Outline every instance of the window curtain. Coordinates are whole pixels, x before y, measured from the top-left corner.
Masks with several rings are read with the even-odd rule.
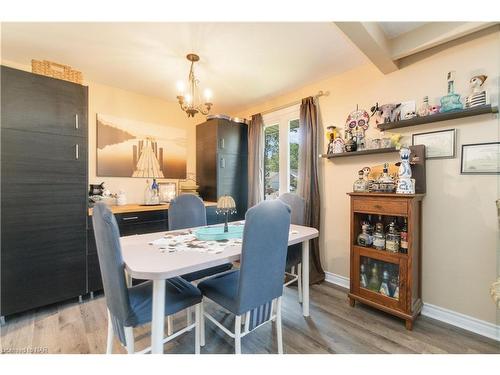
[[[298,192],[305,200],[305,225],[313,227],[320,230],[320,199],[318,169],[318,149],[319,133],[321,129],[319,110],[318,105],[313,97],[303,98],[300,108],[299,133],[299,151]],[[325,274],[320,262],[319,239],[316,238],[310,242],[310,283],[313,284],[321,282],[325,279]]]
[[[264,150],[263,127],[264,127],[262,115],[260,113],[252,116],[248,129],[248,209],[264,200]]]

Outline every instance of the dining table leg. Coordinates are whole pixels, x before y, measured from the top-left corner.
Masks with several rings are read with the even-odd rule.
[[[165,294],[166,280],[153,280],[152,322],[151,325],[151,354],[163,354],[164,323],[165,311]]]
[[[303,316],[308,318],[309,314],[309,240],[302,242],[302,288],[303,288],[302,295],[303,300],[302,304]]]

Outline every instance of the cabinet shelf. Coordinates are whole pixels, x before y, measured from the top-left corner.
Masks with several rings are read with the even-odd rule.
[[[382,131],[398,129],[417,125],[450,120],[455,119],[492,113],[498,113],[498,106],[483,105],[475,107],[459,110],[420,117],[415,117],[410,119],[387,123],[378,125],[378,129]]]

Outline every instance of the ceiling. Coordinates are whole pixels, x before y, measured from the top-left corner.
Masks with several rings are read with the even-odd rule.
[[[429,22],[380,22],[378,23],[386,35],[388,39],[392,39],[415,29],[428,23]]]
[[[195,67],[202,88],[211,88],[216,111],[244,108],[310,83],[345,71],[368,62],[367,58],[355,47],[333,23],[2,23],[2,59],[28,65],[32,59],[46,59],[70,65],[83,72],[86,80],[96,82],[174,101],[176,94],[176,81],[187,80],[189,65],[184,56],[191,51],[200,54],[201,60]]]

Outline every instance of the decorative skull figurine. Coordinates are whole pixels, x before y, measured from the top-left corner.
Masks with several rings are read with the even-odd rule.
[[[370,117],[367,111],[362,109],[361,110],[357,109],[349,114],[347,119],[346,122],[345,128],[348,129],[362,128],[363,130],[367,130],[369,126],[369,121]]]
[[[396,192],[402,194],[415,194],[415,189],[414,182],[411,178],[412,174],[411,170],[410,161],[411,150],[405,146],[400,149],[400,154],[401,160],[398,173],[399,178],[398,181],[397,188]]]

